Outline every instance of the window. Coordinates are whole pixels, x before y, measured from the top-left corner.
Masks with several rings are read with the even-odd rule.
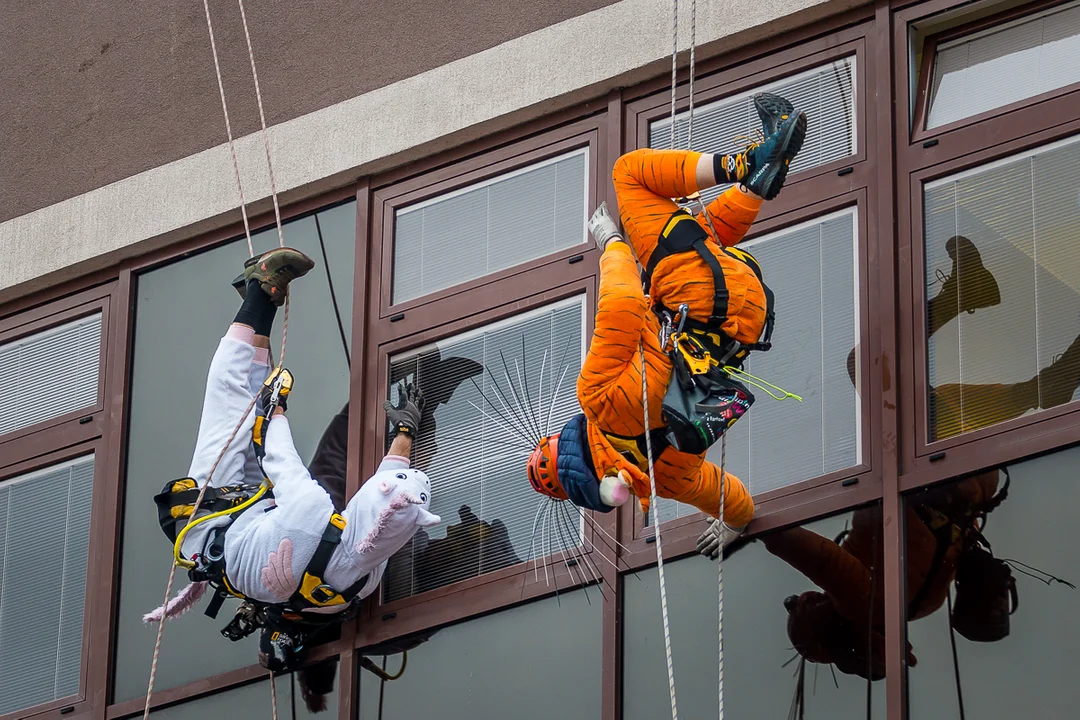
[[[765,718],[804,717],[792,707],[797,685],[803,685],[805,717],[865,717],[869,691],[874,718],[885,718],[884,635],[880,620],[884,604],[884,575],[871,559],[882,551],[881,505],[873,505],[824,520],[771,533],[731,555],[724,563],[724,699],[727,716]],[[698,556],[665,564],[671,636],[680,714],[690,717],[711,717],[717,714],[718,629],[717,616],[717,573],[715,563]],[[639,572],[640,580],[624,578],[623,653],[623,717],[627,720],[652,720],[670,713],[657,571],[653,568]],[[875,679],[868,689],[867,675]]]
[[[94,468],[93,454],[1,481],[0,486],[0,678],[0,715],[79,693],[83,645],[83,627]]]
[[[1080,82],[1080,5],[1074,2],[936,45],[926,128],[931,129],[943,126]]]
[[[43,331],[0,345],[0,373],[5,379],[0,398],[4,411],[0,415],[0,435],[14,431],[95,405],[99,397],[99,366],[101,358],[102,313],[98,312],[89,316],[66,322]]]
[[[409,651],[405,675],[381,689],[378,678],[361,668],[357,720],[402,720],[425,717],[519,718],[523,720],[548,720],[552,718],[596,718],[601,716],[601,603],[587,601],[583,590],[577,590],[434,631],[430,638]],[[400,656],[388,659],[387,670],[394,673],[401,662]],[[372,658],[380,667],[383,658]]]
[[[751,493],[755,495],[857,465],[861,462],[861,406],[853,364],[849,369],[849,356],[860,343],[859,322],[857,210],[850,208],[741,243],[761,263],[766,282],[776,295],[779,313],[771,351],[753,353],[743,368],[752,374],[802,397],[802,403],[790,399],[777,403],[764,392],[752,387],[756,400],[753,408],[727,435],[727,469],[748,484]],[[695,508],[662,499],[657,510],[662,521],[697,513]],[[721,444],[712,446],[707,458],[719,466],[721,459]]]
[[[142,615],[160,605],[171,561],[170,547],[158,524],[152,498],[167,481],[187,475],[199,427],[207,369],[219,341],[235,315],[241,301],[231,283],[247,256],[246,242],[242,239],[146,272],[137,277],[127,460],[122,521],[121,576],[113,701],[118,703],[142,696],[146,689],[146,670],[153,651],[155,632],[142,623]],[[296,380],[289,408],[290,423],[298,451],[322,485],[343,500],[348,413],[340,413],[349,401],[348,335],[338,327],[350,328],[356,207],[352,202],[288,222],[284,227],[285,243],[310,255],[318,265],[297,283],[290,312],[286,363]],[[196,610],[168,623],[155,687],[161,691],[256,663],[257,635],[232,644],[218,634],[238,605],[230,599],[214,621]],[[277,246],[277,230],[271,229],[253,237],[257,252]],[[283,313],[278,312],[272,344],[273,354],[280,354]],[[188,582],[181,571],[174,585],[177,592]]]
[[[752,101],[753,94],[766,91],[782,95],[807,114],[809,121],[807,135],[802,149],[790,166],[793,173],[820,166],[855,154],[857,150],[856,124],[856,62],[853,56],[695,108],[693,122],[693,150],[712,153],[728,153],[740,151],[743,145],[740,138],[748,138],[761,131],[761,123]],[[655,148],[671,147],[671,115],[649,123],[649,146]],[[689,126],[689,111],[676,115],[675,148],[687,148]],[[729,185],[721,185],[702,193],[707,202],[718,195]]]
[[[587,178],[589,166],[588,148],[582,148],[430,199],[395,211],[393,282],[393,303],[400,303],[491,274],[584,242],[589,188]]]
[[[541,436],[557,431],[578,409],[575,383],[585,354],[585,296],[579,295],[390,358],[391,398],[396,400],[401,381],[417,384],[423,390],[428,407],[413,454],[413,464],[432,478],[432,511],[443,519],[438,527],[418,530],[411,543],[393,557],[383,582],[385,603],[579,545],[584,518],[544,513],[545,523],[538,523],[540,509],[548,503],[530,488],[525,471],[528,455]]]
[[[1073,679],[1078,662],[1074,651],[1080,644],[1080,627],[1074,620],[1080,590],[1080,561],[1075,544],[1076,471],[1080,450],[1071,448],[934,486],[909,495],[906,502],[907,639],[917,664],[907,670],[911,716],[1016,718],[1036,706],[1045,717],[1070,717],[1080,697],[1080,688]],[[948,546],[944,562],[937,562],[935,550]],[[980,535],[973,529],[986,519]]]
[[[161,720],[202,720],[213,717],[228,717],[232,720],[261,720],[272,715],[271,691],[267,680],[233,688],[207,696],[200,697],[175,705],[153,710],[152,716]],[[298,683],[291,682],[289,675],[283,675],[276,679],[276,692],[279,717],[292,717],[293,691],[300,695]],[[309,712],[303,700],[297,697],[295,701],[295,713],[297,718],[324,718],[336,716],[338,705],[338,692],[327,695],[327,709],[319,714]]]
[[[1070,402],[1080,383],[1080,256],[1075,245],[1080,219],[1075,190],[1080,174],[1080,141],[1068,139],[924,184],[926,316],[928,325],[929,441],[941,440]]]

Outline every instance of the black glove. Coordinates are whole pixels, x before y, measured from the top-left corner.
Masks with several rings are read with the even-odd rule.
[[[415,439],[420,425],[424,404],[423,393],[414,385],[410,384],[403,387],[399,393],[399,405],[394,405],[388,400],[384,401],[383,407],[391,424],[390,437],[392,438],[401,433]]]

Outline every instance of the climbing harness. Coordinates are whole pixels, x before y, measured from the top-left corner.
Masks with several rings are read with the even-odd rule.
[[[246,240],[250,257],[255,255],[243,189],[223,84],[222,76],[208,0],[203,0],[203,4],[219,93],[222,105],[228,143],[236,180]],[[277,231],[280,248],[285,246],[276,185],[265,118],[252,45],[243,0],[238,0],[260,117],[261,134],[265,150]],[[149,717],[160,652],[168,606],[178,565],[176,549],[167,582],[153,653],[143,715],[143,720]],[[192,520],[199,517],[199,510],[210,486],[215,471],[258,400],[256,395],[249,403],[211,467],[203,484],[188,511],[184,510],[179,514]],[[276,370],[281,371],[286,353],[290,303],[289,295],[285,296],[281,351]],[[273,719],[277,720],[276,692],[273,671],[270,676]],[[250,506],[242,502],[224,512],[232,515]],[[264,496],[269,490],[265,483],[258,489]],[[177,535],[177,540],[182,541],[184,533],[182,529]],[[184,484],[183,490],[194,490]],[[209,519],[209,514],[201,519]],[[258,497],[258,491],[252,497]]]

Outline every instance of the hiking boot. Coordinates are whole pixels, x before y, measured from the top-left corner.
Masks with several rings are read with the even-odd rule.
[[[769,137],[779,131],[781,124],[789,118],[794,112],[794,107],[792,103],[781,96],[770,93],[759,93],[753,96],[753,103],[762,123],[764,137]]]
[[[1000,304],[1001,300],[998,284],[991,272],[983,264],[980,253],[972,241],[963,236],[955,236],[946,241],[946,250],[952,260],[952,271],[946,278],[941,271],[937,273],[942,286],[938,294],[928,302],[928,312],[930,323],[930,335],[963,311],[972,314],[978,309],[987,308]]]
[[[740,182],[750,191],[766,200],[772,200],[777,196],[784,185],[791,161],[801,149],[806,135],[807,123],[805,114],[799,111],[780,122],[779,129],[759,143],[752,143],[744,153],[726,158],[726,168],[730,182]]]
[[[1080,385],[1080,337],[1077,337],[1065,352],[1054,360],[1051,365],[1040,371],[1038,375],[1039,406],[1044,409],[1055,407],[1070,402],[1076,390]]]
[[[1010,616],[1016,609],[1018,600],[1015,580],[1008,565],[1004,562],[995,558],[985,549],[978,547],[965,551],[958,561],[955,579],[956,587],[956,599],[951,618],[952,624],[957,633],[974,642],[993,642],[1006,638],[1010,632]]]
[[[243,272],[232,281],[232,285],[236,288],[241,297],[246,299],[246,288],[248,280],[256,279],[275,305],[280,306],[284,304],[289,282],[308,273],[315,265],[314,261],[300,251],[290,248],[278,248],[245,260]]]

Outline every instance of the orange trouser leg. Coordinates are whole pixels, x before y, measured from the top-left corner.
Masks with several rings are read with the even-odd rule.
[[[676,500],[693,506],[715,518],[719,515],[721,469],[699,456],[680,453],[669,447],[656,459],[655,468],[658,496]],[[730,527],[742,527],[749,523],[754,513],[754,504],[746,486],[735,476],[727,471],[724,498],[724,520]]]
[[[646,267],[665,226],[679,206],[670,198],[687,196],[697,191],[696,170],[701,153],[691,151],[639,149],[623,155],[616,162],[613,169],[613,180],[623,227],[641,265]]]

